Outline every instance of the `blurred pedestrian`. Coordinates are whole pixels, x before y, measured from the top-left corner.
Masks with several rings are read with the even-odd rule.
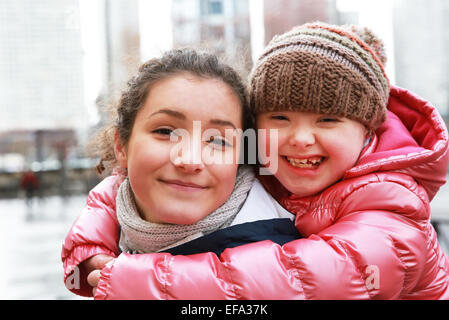
[[[37,176],[34,172],[29,169],[28,169],[23,173],[21,181],[21,187],[25,192],[27,207],[30,208],[32,204],[32,200],[35,194],[35,193],[39,188],[39,180]]]

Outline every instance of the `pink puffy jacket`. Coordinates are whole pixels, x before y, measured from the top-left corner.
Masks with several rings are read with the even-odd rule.
[[[447,129],[437,111],[429,104],[405,90],[393,86],[389,106],[389,120],[382,126],[357,165],[347,172],[343,180],[314,197],[300,198],[290,195],[270,177],[261,178],[265,186],[287,209],[296,214],[295,225],[304,237],[281,246],[269,241],[263,241],[225,250],[219,257],[209,252],[188,256],[173,256],[167,253],[147,254],[119,254],[118,246],[119,228],[115,213],[115,195],[120,182],[118,177],[108,177],[90,192],[86,207],[66,237],[62,252],[66,279],[81,262],[96,254],[108,254],[116,257],[101,272],[101,277],[95,298],[100,299],[449,299],[449,261],[438,245],[436,234],[430,223],[430,210],[429,203],[445,180],[449,162]],[[91,290],[82,274],[81,288],[71,290],[80,295],[90,296]]]

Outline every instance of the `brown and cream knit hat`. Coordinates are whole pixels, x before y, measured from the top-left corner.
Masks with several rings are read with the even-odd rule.
[[[355,26],[338,26],[315,22],[299,26],[284,34],[274,37],[267,46],[255,65],[250,76],[250,101],[252,110],[257,114],[270,111],[291,110],[314,112],[345,117],[361,122],[369,129],[377,129],[386,119],[390,84],[384,69],[386,59],[383,44],[369,29]]]

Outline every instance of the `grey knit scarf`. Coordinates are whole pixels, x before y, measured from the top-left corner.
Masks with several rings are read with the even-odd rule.
[[[147,253],[159,251],[178,243],[183,240],[207,234],[230,225],[243,205],[253,184],[255,177],[252,167],[241,166],[238,171],[234,189],[227,201],[212,213],[196,223],[188,225],[166,224],[148,222],[142,219],[138,212],[128,178],[124,180],[119,189],[116,199],[116,207],[117,217],[121,228],[121,232],[119,245],[122,252],[135,253]]]

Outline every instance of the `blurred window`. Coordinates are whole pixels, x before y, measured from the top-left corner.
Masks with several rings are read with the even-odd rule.
[[[223,4],[221,0],[201,0],[201,14],[204,15],[222,14],[223,12]]]

